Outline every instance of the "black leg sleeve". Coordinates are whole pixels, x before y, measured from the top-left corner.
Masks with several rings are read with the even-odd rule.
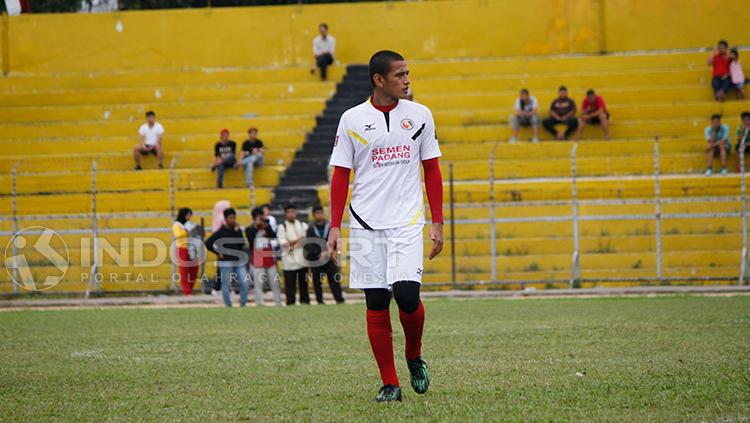
[[[389,308],[391,298],[391,294],[389,290],[382,288],[374,288],[370,289],[364,289],[367,309],[372,310],[385,310]]]
[[[415,281],[397,281],[392,286],[394,298],[400,310],[406,313],[413,313],[419,307],[420,299],[420,290],[421,284]]]

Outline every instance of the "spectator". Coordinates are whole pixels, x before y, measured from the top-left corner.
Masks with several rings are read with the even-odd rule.
[[[320,77],[322,81],[327,80],[327,67],[333,64],[336,45],[336,41],[334,37],[328,34],[328,25],[322,22],[319,26],[320,35],[316,36],[313,41],[313,51],[315,58],[316,65],[320,70]],[[311,69],[311,73],[314,73],[315,69]]]
[[[198,252],[195,248],[195,244],[191,242],[190,238],[202,238],[201,227],[190,222],[192,215],[192,210],[188,208],[181,208],[178,212],[178,214],[172,228],[175,240],[175,244],[178,261],[178,266],[180,282],[184,295],[192,295],[193,287],[196,279],[199,266],[198,261]]]
[[[325,274],[333,296],[337,304],[344,303],[340,281],[342,276],[338,267],[330,258],[325,246],[327,242],[330,224],[326,219],[323,209],[320,205],[316,205],[313,209],[314,222],[308,227],[307,234],[308,241],[304,247],[305,259],[310,262],[320,264],[317,266],[311,267],[313,286],[317,303],[324,304],[321,277]],[[308,242],[314,240],[318,242]]]
[[[220,200],[215,203],[213,210],[211,226],[211,233],[217,232],[226,222],[225,221],[223,211],[231,207],[230,201],[225,200]],[[211,295],[217,296],[221,294],[221,289],[219,269],[217,267],[217,273],[212,285]]]
[[[737,48],[733,48],[730,53],[730,59],[729,70],[731,82],[732,87],[738,91],[738,99],[745,99],[745,94],[744,87],[747,81],[741,64],[739,61],[739,53]]]
[[[731,144],[729,138],[729,130],[727,125],[721,123],[721,115],[715,114],[711,116],[711,124],[705,128],[705,137],[708,144],[705,150],[707,159],[707,169],[705,173],[706,176],[710,176],[714,173],[712,167],[714,157],[720,157],[721,163],[721,175],[727,175],[726,164],[726,157],[731,148]]]
[[[298,285],[300,290],[300,304],[310,304],[307,281],[307,265],[303,256],[303,246],[308,225],[304,222],[300,222],[296,217],[297,211],[295,205],[289,204],[285,206],[285,221],[278,227],[277,237],[283,252],[282,259],[282,264],[285,282],[286,305],[291,305],[295,304],[296,291]]]
[[[236,143],[229,139],[229,129],[222,129],[220,133],[220,141],[217,142],[214,147],[214,152],[215,160],[211,167],[212,171],[217,170],[217,188],[223,188],[223,178],[225,169],[235,168],[240,167],[236,159]]]
[[[712,66],[712,87],[714,94],[716,100],[722,102],[726,99],[726,93],[730,87],[731,80],[729,74],[729,68],[728,43],[724,40],[720,40],[717,45],[713,50],[711,56],[708,60],[708,64]]]
[[[281,306],[281,294],[279,284],[279,277],[276,265],[276,260],[270,240],[276,239],[276,234],[271,228],[268,220],[264,219],[262,208],[259,207],[252,210],[253,224],[246,228],[245,233],[249,245],[251,249],[251,269],[254,283],[255,299],[257,305],[263,305],[263,288],[264,282],[269,285],[273,293],[274,301],[277,306]]]
[[[264,161],[263,142],[257,138],[258,128],[252,127],[248,129],[248,139],[243,142],[242,149],[242,164],[245,170],[245,178],[248,188],[254,188],[254,182],[253,178],[254,168],[262,166]]]
[[[740,163],[739,154],[742,154],[742,149],[744,145],[745,149],[744,153],[747,155],[750,151],[750,112],[746,111],[741,113],[741,122],[736,132],[737,142],[736,149],[738,153],[737,158],[737,172],[740,173]]]
[[[248,256],[245,252],[247,244],[242,232],[238,224],[235,209],[227,208],[223,213],[225,224],[215,232],[205,241],[206,247],[209,251],[217,255],[220,275],[222,297],[226,307],[232,307],[230,292],[233,279],[239,282],[240,289],[240,306],[244,307],[247,302],[249,283],[246,269]]]
[[[260,206],[262,208],[264,216],[264,219],[268,220],[272,230],[276,232],[278,227],[277,222],[275,218],[271,213],[271,208],[270,204],[264,204]]]
[[[543,120],[543,126],[558,140],[567,139],[576,129],[578,125],[578,120],[576,117],[576,106],[574,101],[568,97],[568,92],[566,86],[560,86],[558,90],[558,97],[551,103],[550,112],[550,116]],[[567,125],[564,135],[558,132],[554,125],[561,124]]]
[[[609,140],[608,120],[610,116],[603,99],[601,96],[596,95],[593,89],[589,89],[582,103],[582,113],[579,119],[579,125],[577,134],[575,139],[578,141],[584,130],[586,124],[599,124],[604,132],[604,139]]]
[[[139,129],[139,143],[134,146],[134,152],[135,170],[141,170],[141,155],[153,154],[157,156],[159,168],[163,168],[163,158],[162,140],[164,133],[164,129],[162,125],[156,121],[156,116],[154,111],[147,111],[145,115],[147,122],[141,125]]]
[[[539,124],[538,109],[538,104],[537,100],[534,96],[530,96],[528,89],[525,88],[520,91],[520,97],[516,99],[514,106],[514,114],[509,117],[513,132],[510,142],[512,143],[517,141],[517,137],[521,126],[531,126],[533,131],[533,136],[532,141],[537,144],[538,140],[538,128]]]

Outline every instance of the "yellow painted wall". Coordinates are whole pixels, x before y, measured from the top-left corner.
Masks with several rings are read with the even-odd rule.
[[[598,52],[604,45],[609,50],[619,50],[706,46],[714,43],[720,33],[734,44],[750,44],[750,32],[723,22],[713,10],[713,1],[699,0],[449,0],[437,2],[397,2],[238,8],[193,9],[92,14],[25,15],[10,18],[10,62],[12,71],[29,72],[69,71],[104,71],[118,69],[247,66],[282,66],[311,65],[311,43],[319,22],[328,22],[338,42],[337,58],[345,63],[365,62],[374,51],[387,48],[402,52],[411,60],[428,60],[444,58]],[[739,21],[750,22],[749,9],[742,0],[723,0],[721,9],[727,20],[733,12]],[[122,32],[116,31],[118,21],[122,23]]]

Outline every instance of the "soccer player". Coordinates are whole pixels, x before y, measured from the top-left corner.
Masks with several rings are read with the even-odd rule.
[[[375,399],[379,402],[401,400],[402,394],[395,367],[389,307],[392,295],[398,305],[400,321],[405,335],[405,353],[413,389],[423,395],[429,387],[429,375],[421,351],[425,312],[419,295],[423,270],[423,243],[424,207],[420,165],[424,168],[426,189],[432,217],[430,236],[433,243],[430,259],[438,255],[443,247],[442,182],[438,159],[441,154],[431,111],[425,106],[406,100],[410,83],[407,63],[401,55],[392,51],[379,51],[369,61],[369,78],[375,92],[367,101],[346,111],[341,117],[330,163],[334,168],[331,185],[332,222],[327,247],[334,260],[340,252],[340,226],[348,191],[350,170],[355,174],[350,207],[350,275],[349,288],[364,289],[367,309],[366,318],[369,341],[380,372],[383,385]]]

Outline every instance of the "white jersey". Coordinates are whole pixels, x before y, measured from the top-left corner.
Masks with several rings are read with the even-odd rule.
[[[354,182],[350,204],[350,227],[364,229],[379,230],[404,227],[409,225],[425,223],[422,183],[420,169],[422,161],[441,156],[432,113],[426,106],[406,100],[400,100],[390,112],[382,112],[374,107],[369,100],[346,111],[341,117],[331,158],[330,165],[348,168],[354,171]]]
[[[163,136],[164,132],[163,126],[159,123],[155,121],[153,127],[149,127],[148,123],[142,124],[138,132],[140,136],[144,138],[144,144],[147,146],[152,146],[158,143],[158,140]]]

